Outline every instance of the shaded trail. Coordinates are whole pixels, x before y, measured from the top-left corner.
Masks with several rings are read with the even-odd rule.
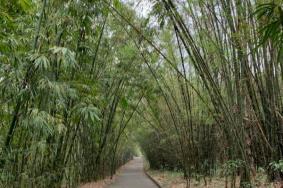
[[[129,162],[118,176],[116,181],[112,184],[107,187],[109,188],[157,188],[157,187],[145,174],[143,170],[143,162],[142,158],[138,157],[135,157],[133,161]]]

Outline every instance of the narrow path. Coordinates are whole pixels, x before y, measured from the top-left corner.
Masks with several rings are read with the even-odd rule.
[[[157,186],[144,174],[143,167],[143,162],[142,158],[138,157],[135,157],[133,161],[129,162],[118,176],[115,182],[108,187],[109,188],[157,188]]]

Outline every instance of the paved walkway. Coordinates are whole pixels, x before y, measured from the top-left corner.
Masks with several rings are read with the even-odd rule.
[[[157,188],[157,186],[144,174],[143,167],[143,162],[142,158],[136,157],[133,161],[129,162],[124,168],[118,176],[115,182],[108,187],[110,188]]]

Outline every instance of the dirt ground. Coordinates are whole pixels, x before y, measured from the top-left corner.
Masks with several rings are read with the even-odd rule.
[[[186,183],[181,173],[170,172],[166,171],[153,171],[151,170],[147,172],[164,188],[186,188]],[[198,181],[197,181],[193,179],[190,184],[190,188],[225,188],[225,178],[215,177],[210,180],[207,177],[207,185],[205,185],[205,182],[203,178]],[[271,183],[267,183],[264,179],[260,179],[255,183],[257,188],[283,188],[283,182]],[[239,187],[239,178],[237,178],[236,185],[237,188]],[[231,187],[229,182],[227,188]]]
[[[104,188],[116,180],[115,179],[114,177],[112,180],[109,178],[107,178],[107,179],[95,182],[86,183],[86,184],[80,186],[80,188]]]

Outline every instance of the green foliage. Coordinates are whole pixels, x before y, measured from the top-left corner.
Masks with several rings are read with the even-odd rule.
[[[253,168],[266,167],[277,177],[282,177],[282,161],[269,163],[282,158],[282,73],[282,28],[283,18],[282,3],[276,0],[271,2],[249,0],[245,1],[214,0],[205,2],[194,0],[179,3],[170,0],[153,2],[152,12],[144,18],[137,17],[134,8],[124,1],[86,0],[73,1],[65,0],[17,0],[5,1],[0,2],[0,173],[1,187],[76,187],[81,183],[98,179],[113,175],[118,168],[137,154],[137,143],[150,163],[151,168],[182,171],[186,180],[192,177],[205,178],[214,175],[221,166],[224,174],[231,177],[231,185],[235,184],[235,175],[241,174],[241,187],[251,187],[250,173]],[[248,14],[255,10],[254,14]]]
[[[245,163],[244,161],[240,160],[229,160],[225,162],[222,166],[223,172],[225,176],[235,176],[235,175],[239,169],[244,167]]]
[[[56,54],[58,59],[56,60],[59,62],[61,62],[63,67],[66,68],[77,68],[76,66],[75,53],[68,49],[69,48],[61,47],[53,47],[49,50],[51,50],[53,54]]]
[[[35,57],[31,57],[31,61],[34,61],[34,65],[36,69],[38,69],[42,71],[46,70],[50,67],[50,63],[48,59],[43,55]]]
[[[182,168],[180,159],[177,154],[178,152],[177,148],[172,148],[172,146],[177,144],[176,139],[176,138],[173,134],[171,138],[168,138],[164,137],[161,135],[157,135],[157,134],[153,132],[149,133],[143,134],[139,141],[143,152],[149,163],[150,168],[153,169],[169,170],[173,171],[177,171],[181,169]]]
[[[123,29],[124,25],[118,24],[112,19],[108,18],[109,8],[101,1],[91,1],[87,0],[79,1],[41,1],[17,0],[0,2],[0,28],[0,58],[1,64],[0,74],[1,106],[0,110],[1,126],[0,132],[1,144],[0,163],[1,187],[59,187],[63,186],[76,187],[85,181],[95,180],[115,173],[116,169],[131,159],[135,152],[135,148],[131,141],[126,139],[126,134],[130,134],[126,127],[132,117],[133,109],[136,104],[136,97],[140,95],[137,89],[139,84],[133,81],[133,75],[143,75],[138,66],[133,66],[133,61],[139,61],[138,51],[133,46]],[[96,42],[100,39],[99,33],[106,19],[105,32],[101,37],[101,43]],[[123,9],[125,5],[119,1],[115,1],[115,8]],[[118,66],[116,60],[120,60]]]
[[[119,10],[122,8],[122,4],[121,4],[120,0],[114,0],[114,2],[113,3],[115,8]]]
[[[283,173],[283,160],[278,160],[280,161],[276,162],[275,161],[270,163],[269,166],[273,171],[277,171],[278,172]]]
[[[54,134],[54,126],[55,120],[51,115],[44,111],[39,111],[39,109],[30,109],[28,115],[22,122],[22,126],[27,129],[33,130],[35,132],[41,132],[44,134],[42,135],[48,136]]]
[[[75,108],[75,112],[79,118],[81,118],[86,122],[88,122],[88,124],[92,124],[92,125],[96,123],[96,122],[100,120],[99,115],[98,117],[99,112],[98,108],[97,108],[91,104],[90,105],[83,103],[81,103],[74,107]]]
[[[260,34],[260,44],[266,43],[269,39],[273,41],[274,43],[275,44],[281,47],[283,36],[282,28],[283,26],[283,11],[281,5],[282,4],[277,4],[273,2],[274,3],[267,3],[258,5],[254,13],[257,17],[257,19],[261,20],[262,19],[263,20],[262,25],[259,32]]]
[[[21,8],[24,12],[29,13],[30,13],[33,7],[32,4],[32,0],[18,0],[17,3]]]

